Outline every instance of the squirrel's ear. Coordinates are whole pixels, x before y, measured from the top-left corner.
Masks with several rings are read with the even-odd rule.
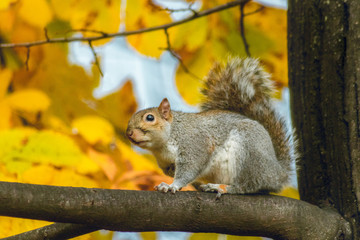
[[[164,98],[160,104],[158,108],[160,114],[164,119],[169,121],[170,120],[172,119],[171,109],[170,108],[170,104],[167,98]]]

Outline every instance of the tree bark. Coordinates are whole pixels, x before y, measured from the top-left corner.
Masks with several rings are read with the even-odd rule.
[[[354,229],[354,239],[360,239],[360,118],[359,113],[360,97],[360,2],[355,0],[314,0],[304,1],[290,0],[288,12],[288,45],[289,67],[289,83],[291,91],[291,105],[294,125],[297,129],[300,151],[303,155],[298,162],[298,180],[301,199],[319,206],[329,206],[338,210],[341,215],[351,222]]]
[[[94,189],[49,186],[0,182],[0,215],[60,222],[83,224],[104,229],[118,231],[175,231],[198,232],[212,232],[229,234],[233,235],[262,236],[278,239],[334,239],[339,236],[351,236],[349,224],[336,212],[324,210],[305,202],[289,198],[269,195],[222,195],[220,200],[216,200],[216,194],[193,192],[179,192],[175,194],[164,194],[156,192]]]
[[[94,231],[99,230],[98,228],[80,224],[62,223],[55,223],[50,225],[30,231],[1,239],[4,240],[60,240],[73,238],[82,235],[93,232]]]

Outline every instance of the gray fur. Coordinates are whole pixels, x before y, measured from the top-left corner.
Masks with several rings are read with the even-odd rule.
[[[208,182],[215,184],[227,184],[229,193],[279,192],[288,179],[288,175],[276,159],[275,152],[269,135],[262,125],[239,114],[223,111],[208,114],[184,113],[172,111],[174,121],[172,122],[168,142],[177,144],[177,154],[175,160],[175,176],[174,183],[170,185],[168,190],[179,189],[193,181]],[[223,147],[226,140],[229,139],[230,132],[234,129],[238,131],[239,135],[238,143],[240,151],[228,154],[234,155],[235,159],[227,159],[227,161],[235,161],[236,165],[235,176],[232,176],[232,180],[228,182],[221,182],[221,179],[226,178],[224,170],[220,168],[213,167],[209,173],[204,173],[204,170],[212,164],[214,154],[216,154],[216,150]],[[167,161],[156,153],[159,162]],[[215,148],[214,152],[209,152],[209,148],[213,144]],[[168,164],[173,163],[169,161]]]

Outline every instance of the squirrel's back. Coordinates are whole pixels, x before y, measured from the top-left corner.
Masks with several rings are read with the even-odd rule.
[[[274,92],[273,82],[270,80],[270,76],[260,65],[258,60],[251,58],[229,58],[226,64],[216,64],[212,69],[208,75],[205,82],[205,86],[202,90],[206,100],[202,103],[201,107],[203,111],[217,109],[230,111],[239,113],[262,124],[269,134],[272,140],[277,159],[284,168],[289,171],[291,170],[291,162],[297,157],[293,147],[295,142],[291,134],[287,129],[284,119],[277,114],[273,107],[272,96]]]

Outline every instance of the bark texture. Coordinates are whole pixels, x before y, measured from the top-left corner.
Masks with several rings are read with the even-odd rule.
[[[340,236],[347,237],[351,236],[349,224],[336,212],[321,209],[318,207],[302,201],[283,197],[267,195],[222,195],[220,200],[216,200],[216,194],[193,192],[179,192],[175,194],[164,194],[156,192],[94,189],[49,186],[0,182],[0,215],[45,220],[50,221],[83,224],[99,228],[118,231],[176,231],[199,232],[212,232],[236,235],[263,236],[278,239],[334,239]],[[29,237],[26,239],[39,239]]]
[[[98,228],[85,225],[78,224],[64,223],[55,223],[50,225],[30,231],[16,235],[4,238],[1,240],[60,240],[73,238],[82,235],[93,232],[94,231],[99,230]]]
[[[354,231],[353,239],[360,239],[360,118],[359,114],[360,98],[360,4],[359,0],[312,0],[306,1],[290,0],[288,12],[288,43],[289,65],[289,83],[291,90],[291,99],[293,122],[298,134],[300,151],[303,155],[298,163],[298,171],[299,191],[302,199],[316,205],[333,207],[352,224]]]

